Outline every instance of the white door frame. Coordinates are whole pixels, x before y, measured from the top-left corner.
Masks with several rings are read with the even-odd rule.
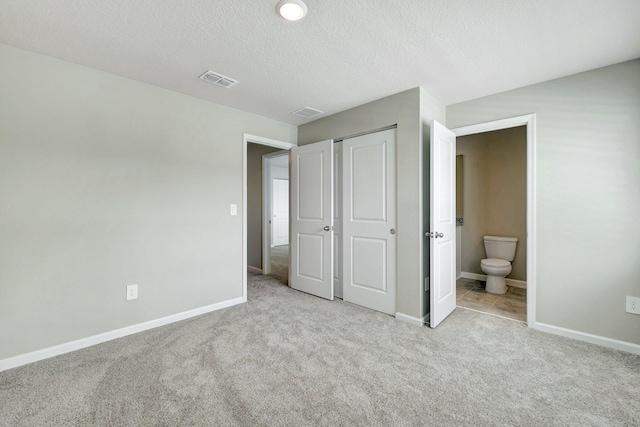
[[[263,274],[270,274],[271,270],[270,261],[270,252],[272,235],[269,220],[272,216],[271,212],[272,204],[272,190],[270,189],[271,179],[271,173],[269,160],[273,158],[288,155],[288,150],[283,150],[277,152],[266,154],[262,156],[262,177],[263,183],[262,193],[263,197],[262,210],[262,268]]]
[[[243,182],[242,187],[242,217],[243,225],[242,268],[242,280],[243,284],[242,295],[243,301],[247,302],[247,149],[248,143],[253,143],[263,145],[289,150],[297,145],[296,144],[262,137],[249,134],[243,133],[243,161],[242,178]]]
[[[527,288],[526,292],[527,298],[527,325],[532,328],[535,326],[536,306],[536,192],[536,114],[530,114],[451,129],[458,137],[468,135],[482,133],[526,125],[527,141]]]

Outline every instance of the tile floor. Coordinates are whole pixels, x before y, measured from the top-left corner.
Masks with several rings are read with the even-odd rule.
[[[485,282],[471,279],[461,278],[457,280],[457,306],[467,308],[516,320],[526,322],[526,289],[512,287],[508,287],[507,293],[500,295],[492,294],[485,291]]]

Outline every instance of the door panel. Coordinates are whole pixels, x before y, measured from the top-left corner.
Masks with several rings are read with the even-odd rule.
[[[430,197],[430,229],[428,233],[430,240],[430,326],[435,327],[451,313],[456,307],[455,261],[456,257],[455,198],[456,200],[455,179],[456,137],[453,132],[434,120],[431,124],[430,153],[431,164]]]
[[[293,148],[291,152],[291,239],[290,283],[292,288],[325,298],[330,299],[334,298],[333,275],[333,233],[331,229],[333,224],[333,141],[330,140]]]
[[[386,155],[386,143],[352,147],[351,155],[352,179],[353,194],[357,196],[352,199],[352,216],[354,221],[385,221],[387,212],[386,207],[386,169],[385,165]]]
[[[389,314],[395,314],[396,242],[395,143],[396,130],[394,129],[343,140],[343,222],[343,278],[344,300]]]
[[[325,241],[324,236],[304,234],[300,233],[298,236],[298,252],[303,255],[299,259],[298,264],[299,276],[305,278],[319,281],[323,281],[323,248]]]
[[[319,151],[315,151],[307,154],[304,153],[297,156],[297,160],[299,185],[300,190],[297,194],[298,197],[299,219],[304,220],[326,220],[324,209],[325,206],[324,195],[326,188],[323,188],[324,184],[323,173],[325,173],[324,168],[331,165],[325,164],[324,157],[325,153]]]
[[[353,277],[352,286],[358,287],[362,287],[382,292],[386,292],[387,286],[385,271],[387,256],[387,244],[386,239],[381,239],[361,238],[354,237],[352,241],[352,273]]]

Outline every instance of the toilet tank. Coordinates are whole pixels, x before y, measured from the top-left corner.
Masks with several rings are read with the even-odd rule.
[[[484,244],[487,258],[493,258],[502,259],[510,262],[514,259],[518,238],[514,237],[494,236],[484,236]]]

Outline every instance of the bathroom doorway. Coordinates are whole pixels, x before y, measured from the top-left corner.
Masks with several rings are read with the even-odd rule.
[[[533,325],[535,313],[535,289],[532,246],[534,242],[529,240],[527,236],[533,236],[533,173],[534,117],[533,115],[452,130],[457,133],[457,207],[456,247],[457,306],[523,322]],[[506,280],[508,292],[502,295],[489,293],[485,291],[486,276],[480,267],[480,260],[487,258],[483,239],[485,235],[517,237],[518,241],[511,271]]]

